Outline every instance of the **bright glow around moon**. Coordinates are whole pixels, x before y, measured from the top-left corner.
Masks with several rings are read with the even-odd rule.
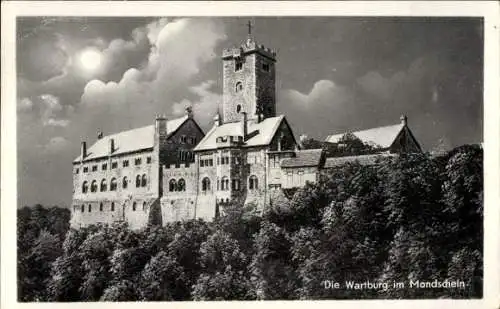
[[[90,48],[81,52],[79,59],[81,64],[82,68],[88,72],[94,72],[100,67],[102,55],[101,52],[96,49]]]

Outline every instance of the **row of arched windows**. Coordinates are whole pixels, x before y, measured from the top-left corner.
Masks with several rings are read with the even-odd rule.
[[[230,190],[229,179],[226,175],[222,179],[217,181],[217,190],[226,191]],[[249,189],[252,190],[257,190],[258,188],[258,179],[255,175],[251,175],[249,178]],[[211,183],[209,178],[207,177],[206,177],[202,179],[202,191],[210,191],[211,189]],[[233,179],[232,185],[232,189],[235,190],[240,190],[240,183],[238,179]],[[169,189],[171,189],[172,179],[170,184],[169,182]],[[172,191],[174,190],[169,190]]]
[[[137,209],[137,202],[133,202],[132,207],[132,211],[136,211]],[[115,211],[115,204],[113,201],[111,204],[110,211]],[[102,202],[99,205],[99,211],[101,211],[101,213],[104,209],[104,206]],[[143,202],[142,206],[142,210],[145,211],[147,207],[147,203],[145,202]],[[85,206],[83,203],[81,206],[81,212],[85,212],[86,207]],[[88,204],[88,212],[92,212],[92,205],[90,204]],[[77,207],[75,204],[74,208],[77,209]]]
[[[141,175],[136,175],[136,188],[142,187],[146,187],[147,183],[147,179],[146,174]],[[99,186],[100,192],[106,192],[108,187],[106,179],[102,179]],[[117,179],[113,177],[110,182],[109,189],[111,191],[117,191]],[[90,185],[90,192],[94,193],[98,191],[98,184],[96,180],[93,180]],[[89,189],[89,185],[88,181],[84,181],[82,185],[82,193],[87,193]],[[122,180],[122,188],[125,189],[128,187],[128,180],[126,176]]]

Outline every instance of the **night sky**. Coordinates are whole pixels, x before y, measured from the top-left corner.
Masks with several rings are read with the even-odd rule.
[[[209,128],[222,94],[221,49],[244,42],[247,33],[246,18],[33,18],[18,18],[17,28],[18,194],[18,206],[35,204],[69,206],[72,193],[72,160],[79,154],[80,142],[84,140],[91,144],[96,140],[98,129],[106,134],[154,123],[155,114],[165,114],[171,118],[181,115],[188,104],[194,106],[195,118],[205,130]],[[255,41],[277,50],[277,108],[279,114],[285,114],[295,133],[323,139],[329,134],[398,123],[401,114],[407,114],[409,125],[425,151],[448,149],[459,145],[482,142],[483,78],[483,39],[482,18],[374,18],[312,17],[262,18],[252,18]]]

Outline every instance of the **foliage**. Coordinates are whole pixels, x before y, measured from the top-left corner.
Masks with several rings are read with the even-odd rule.
[[[253,205],[228,205],[221,209],[221,216],[213,221],[191,220],[132,230],[123,222],[85,227],[77,230],[68,228],[69,211],[60,208],[26,207],[18,210],[18,292],[20,301],[91,301],[238,300],[390,298],[482,298],[483,258],[483,161],[481,148],[474,146],[462,146],[438,157],[418,154],[383,159],[375,165],[365,166],[353,163],[322,172],[317,182],[279,196],[266,207],[261,215]],[[409,289],[410,280],[431,281],[464,281],[466,289]],[[404,282],[408,288],[345,289],[345,281],[383,283]],[[328,280],[341,283],[341,288],[333,289],[324,288]]]

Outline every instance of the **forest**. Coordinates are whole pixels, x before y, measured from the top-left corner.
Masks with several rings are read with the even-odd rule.
[[[483,152],[480,146],[465,145],[438,156],[426,154],[410,154],[392,158],[382,158],[374,165],[361,165],[355,162],[333,169],[323,171],[318,182],[286,193],[274,200],[259,214],[252,205],[245,207],[229,206],[223,209],[221,216],[212,222],[193,220],[146,227],[142,230],[130,230],[124,222],[117,222],[111,225],[96,225],[76,230],[69,227],[70,212],[67,208],[35,206],[19,208],[17,226],[18,300],[23,302],[42,301],[144,301],[211,300],[271,300],[481,298],[483,282]],[[411,280],[429,281],[463,281],[466,288],[408,288]],[[383,283],[404,282],[405,287],[382,289],[349,289],[344,286],[345,281]],[[340,282],[340,289],[326,288],[325,282]]]

